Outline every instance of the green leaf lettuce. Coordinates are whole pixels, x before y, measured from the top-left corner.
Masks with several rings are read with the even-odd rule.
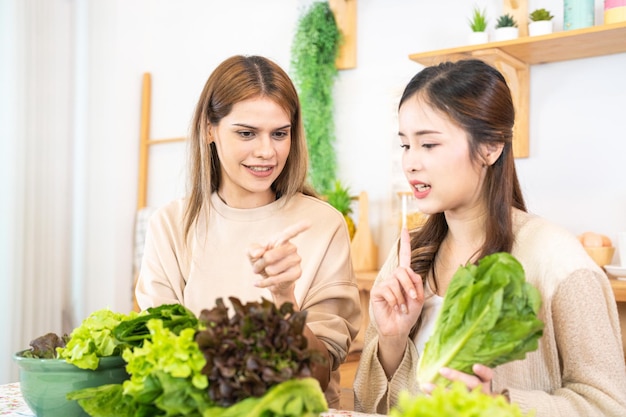
[[[76,327],[70,335],[70,339],[65,346],[57,348],[57,354],[59,359],[64,359],[78,367],[84,369],[97,369],[100,357],[116,356],[121,354],[122,350],[128,346],[114,337],[113,331],[121,322],[132,319],[139,314],[133,311],[128,315],[121,313],[114,312],[109,309],[102,309],[94,312],[83,321],[80,326]]]
[[[541,303],[541,298],[538,290],[526,281],[523,266],[509,253],[495,253],[480,260],[477,265],[469,265],[459,268],[453,277],[448,289],[432,335],[427,342],[418,364],[417,379],[420,386],[426,383],[449,384],[448,380],[438,374],[441,367],[447,367],[471,374],[473,365],[478,363],[492,368],[501,364],[524,358],[527,352],[537,350],[539,338],[543,335],[543,324],[537,316]]]
[[[509,404],[503,396],[491,396],[476,389],[469,391],[461,382],[453,382],[449,388],[441,386],[436,387],[430,396],[423,395],[413,396],[406,391],[400,393],[397,405],[390,410],[390,417],[495,417],[533,417],[534,411],[524,415],[517,404]]]

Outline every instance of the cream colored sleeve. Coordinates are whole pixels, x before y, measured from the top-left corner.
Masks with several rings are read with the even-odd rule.
[[[336,370],[345,360],[352,342],[360,329],[361,319],[361,308],[359,291],[352,267],[350,255],[350,242],[345,221],[341,218],[335,229],[328,232],[328,242],[310,241],[308,245],[324,245],[328,248],[316,264],[310,266],[310,275],[314,275],[313,281],[303,301],[301,308],[307,311],[307,324],[312,331],[326,346],[332,358],[331,370]],[[304,244],[300,249],[305,254],[308,250]]]
[[[182,267],[179,262],[180,255],[176,252],[182,245],[179,232],[176,228],[177,224],[169,220],[164,209],[159,209],[150,219],[146,235],[145,246],[140,270],[135,289],[135,294],[138,305],[141,310],[165,304],[173,304],[177,303],[184,304],[184,295],[185,282],[181,271]]]
[[[405,350],[401,363],[391,379],[388,379],[378,358],[378,335],[375,322],[372,317],[370,305],[370,322],[365,334],[364,346],[356,373],[353,387],[354,391],[355,411],[385,414],[397,403],[399,393],[404,390],[414,393],[419,392],[416,375],[418,355],[415,345],[411,340],[407,339]],[[374,286],[390,276],[398,264],[396,244],[392,248],[375,281]]]

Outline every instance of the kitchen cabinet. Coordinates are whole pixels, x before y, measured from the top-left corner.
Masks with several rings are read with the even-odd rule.
[[[481,59],[493,65],[503,73],[512,92],[517,118],[515,124],[513,150],[516,157],[529,157],[529,97],[530,67],[534,65],[595,57],[626,52],[626,21],[610,24],[600,25],[574,30],[562,31],[540,36],[526,36],[511,40],[474,45],[410,54],[409,59],[426,66],[441,62],[472,58]]]

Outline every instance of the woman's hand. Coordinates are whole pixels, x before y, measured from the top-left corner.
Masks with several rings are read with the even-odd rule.
[[[466,374],[460,371],[445,367],[440,370],[440,375],[452,381],[459,381],[465,384],[469,391],[479,387],[483,393],[490,395],[494,395],[492,391],[492,381],[494,373],[492,369],[480,364],[474,364],[472,370],[475,375]],[[420,388],[426,393],[430,394],[434,388],[434,384],[428,384]]]
[[[400,240],[399,259],[399,266],[394,270],[393,275],[372,288],[370,295],[371,304],[378,331],[380,337],[387,337],[406,338],[421,313],[424,300],[423,285],[421,277],[410,268],[411,258],[410,237],[407,229],[402,229]]]
[[[299,309],[294,295],[295,281],[301,277],[301,258],[297,252],[297,247],[289,241],[311,226],[310,222],[304,221],[287,228],[282,233],[265,245],[254,244],[250,247],[248,254],[254,273],[261,275],[261,279],[254,284],[258,287],[270,289],[275,304],[280,305],[286,302],[291,302],[295,310]],[[326,389],[330,380],[330,355],[324,343],[312,332],[307,324],[302,331],[308,342],[308,349],[320,352],[326,360],[323,364],[317,363],[312,366],[312,376],[318,380],[322,389]]]
[[[423,285],[421,277],[410,268],[411,258],[410,237],[407,229],[403,228],[401,232],[399,254],[399,266],[394,270],[393,275],[373,287],[370,293],[370,304],[378,331],[378,358],[388,379],[394,374],[402,359],[410,331],[421,313],[424,300]]]
[[[301,275],[301,258],[297,252],[297,247],[289,241],[293,238],[310,227],[310,223],[305,221],[296,224],[286,229],[278,236],[270,242],[264,245],[254,244],[248,251],[249,258],[253,268],[254,273],[261,275],[261,279],[254,284],[258,287],[269,289],[277,302],[276,297],[283,298],[292,298],[295,282]]]

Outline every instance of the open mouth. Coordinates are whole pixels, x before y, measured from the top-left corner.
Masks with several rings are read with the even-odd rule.
[[[272,168],[273,170],[273,166],[245,166],[249,169],[256,172],[266,172],[271,170]]]

